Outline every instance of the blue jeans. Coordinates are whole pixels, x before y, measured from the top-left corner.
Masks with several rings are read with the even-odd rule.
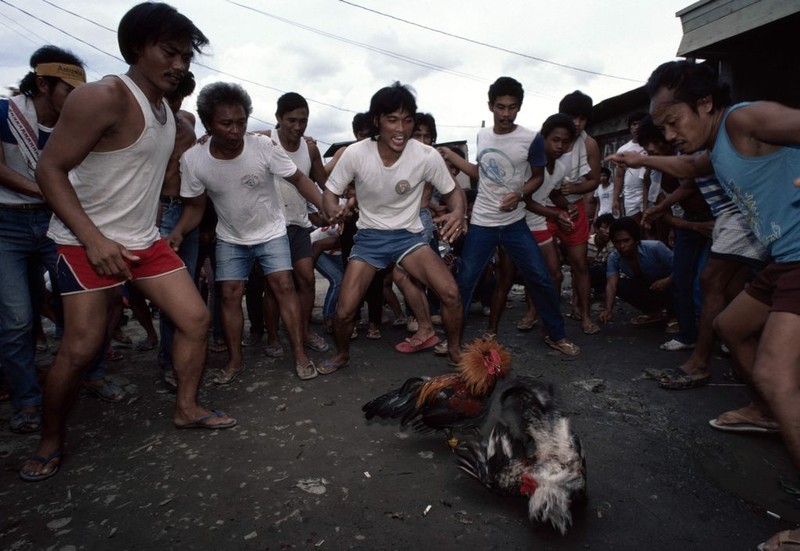
[[[172,370],[172,352],[175,327],[173,322],[162,312],[159,322],[160,339],[158,357],[159,365],[165,370]],[[199,228],[196,228],[185,236],[178,251],[178,255],[184,263],[192,280],[194,280],[197,263],[199,246]],[[162,201],[162,217],[159,231],[161,236],[166,236],[176,227],[182,212],[182,204],[172,201]]]
[[[694,344],[697,339],[697,320],[700,310],[695,308],[694,285],[697,275],[702,268],[699,261],[705,257],[704,253],[710,246],[710,239],[700,233],[690,230],[676,229],[673,253],[672,291],[673,295],[674,312],[681,329],[675,338],[679,341],[686,344]]]
[[[531,294],[539,316],[550,338],[555,341],[565,338],[564,323],[554,285],[552,281],[539,248],[524,219],[505,226],[487,227],[470,224],[461,256],[457,281],[464,311],[464,319],[467,319],[472,295],[481,276],[496,247],[501,246],[509,255],[522,276],[526,286]]]
[[[33,319],[36,309],[32,303],[30,286],[29,269],[42,266],[51,272],[51,280],[55,282],[56,244],[46,236],[51,214],[50,210],[19,210],[0,208],[0,366],[15,410],[42,405],[41,389],[36,379]],[[33,276],[41,277],[38,272]]]
[[[344,273],[342,258],[342,254],[332,255],[323,252],[318,258],[315,266],[317,270],[330,283],[324,300],[323,309],[323,318],[333,318]]]

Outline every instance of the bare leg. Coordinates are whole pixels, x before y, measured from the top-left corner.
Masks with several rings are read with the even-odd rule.
[[[714,321],[714,328],[730,349],[732,355],[744,376],[753,389],[753,374],[759,338],[769,315],[769,306],[749,296],[746,292],[742,291],[733,301]],[[750,404],[740,411],[749,416],[755,421],[770,421],[773,417],[765,401],[754,390]]]
[[[244,293],[245,282],[237,280],[226,280],[221,282],[222,292],[222,306],[221,315],[225,342],[228,348],[229,360],[222,370],[223,374],[230,374],[238,372],[243,368],[242,340],[244,321],[242,306],[242,300]]]
[[[267,338],[267,346],[280,346],[279,328],[280,326],[280,309],[273,293],[269,286],[265,284],[263,300],[264,318]]]
[[[293,276],[300,304],[301,328],[302,326],[304,335],[309,331],[309,324],[314,305],[315,295],[315,288],[314,265],[312,256],[296,260],[293,264]]]
[[[46,458],[63,449],[65,440],[67,416],[77,396],[82,375],[89,363],[100,350],[106,336],[107,315],[111,302],[118,298],[118,288],[63,296],[65,323],[63,338],[54,362],[47,374],[43,396],[43,422],[40,442],[34,455]],[[45,475],[55,470],[58,465],[55,461],[44,463],[28,460],[23,467],[23,472],[36,476]]]
[[[274,295],[282,297],[278,304],[281,318],[290,341],[294,357],[295,365],[307,365],[310,361],[304,350],[304,329],[302,325],[301,302],[295,290],[291,271],[278,271],[265,276]]]
[[[701,276],[701,286],[703,294],[703,298],[698,326],[698,336],[695,347],[691,355],[679,369],[690,375],[697,376],[702,376],[710,373],[710,361],[714,346],[714,338],[713,321],[723,310],[728,302],[726,298],[726,289],[732,284],[740,285],[737,294],[742,290],[744,278],[746,278],[749,268],[741,263],[713,258],[709,258]]]
[[[361,303],[368,287],[378,269],[363,261],[359,260],[352,260],[347,263],[343,279],[333,325],[335,342],[337,349],[337,354],[329,359],[325,362],[335,367],[346,365],[349,360],[350,337],[352,333],[356,311]],[[326,371],[318,369],[322,374]]]
[[[584,242],[583,244],[575,245],[568,247],[567,252],[572,274],[573,295],[577,295],[577,302],[578,312],[581,318],[582,328],[585,333],[590,334],[598,333],[599,329],[596,324],[592,321],[590,313],[590,280],[587,262],[587,246]]]
[[[452,274],[438,255],[429,247],[421,247],[403,258],[402,264],[411,276],[433,289],[440,298],[442,305],[443,323],[447,337],[448,347],[448,355],[451,361],[458,362],[461,357],[461,333],[463,326],[463,312],[458,287]]]
[[[789,312],[771,312],[768,316],[759,344],[753,368],[753,377],[755,385],[779,424],[784,441],[796,467],[800,470],[800,400],[798,396],[800,392],[800,343],[797,338],[800,333],[800,316]]]
[[[422,286],[411,277],[402,266],[396,265],[392,272],[394,281],[405,297],[406,303],[418,321],[418,329],[408,340],[415,344],[421,344],[435,334],[435,331],[431,320],[429,303],[425,294]]]
[[[197,392],[204,368],[206,356],[206,340],[210,319],[210,313],[185,269],[156,278],[136,281],[136,286],[174,321],[175,329],[173,348],[173,365],[177,376],[178,384],[174,422],[177,427],[185,426],[203,418],[207,418],[203,423],[208,426],[220,425],[227,428],[235,425],[235,420],[225,415],[212,415],[209,410],[199,405],[197,401]]]

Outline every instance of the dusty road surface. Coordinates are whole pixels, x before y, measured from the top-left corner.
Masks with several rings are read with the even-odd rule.
[[[351,365],[339,372],[302,383],[294,374],[290,360],[266,359],[261,345],[246,349],[246,372],[228,387],[213,387],[210,375],[224,363],[226,354],[209,354],[201,400],[238,418],[238,427],[227,431],[175,430],[170,420],[174,397],[158,379],[155,352],[123,351],[126,359],[111,364],[108,375],[127,385],[131,397],[120,404],[107,404],[83,393],[70,418],[68,440],[61,472],[49,481],[33,484],[20,481],[17,470],[36,446],[37,435],[19,436],[6,431],[11,409],[7,402],[0,405],[0,548],[7,550],[132,550],[435,549],[752,550],[772,533],[800,522],[800,500],[781,489],[778,477],[798,481],[778,436],[731,435],[711,430],[707,421],[723,411],[746,404],[746,390],[727,376],[732,362],[722,357],[714,358],[714,385],[687,391],[662,391],[647,373],[679,365],[689,352],[661,352],[657,345],[668,339],[661,326],[632,327],[627,320],[634,312],[622,308],[599,335],[585,336],[576,321],[567,320],[568,333],[584,350],[573,360],[544,346],[537,327],[529,333],[518,332],[514,325],[524,312],[519,296],[504,316],[499,339],[513,354],[513,370],[553,383],[562,409],[570,416],[587,452],[589,501],[566,536],[527,522],[525,500],[495,496],[459,472],[443,437],[401,432],[396,425],[364,421],[360,405],[415,375],[442,373],[449,368],[429,351],[405,356],[393,348],[407,333],[384,324],[382,340],[354,340]],[[465,332],[468,341],[480,334],[486,321],[475,309]],[[132,321],[126,330],[135,339],[142,336]]]

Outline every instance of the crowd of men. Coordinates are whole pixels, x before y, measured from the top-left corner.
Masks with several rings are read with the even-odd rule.
[[[209,40],[189,19],[166,4],[146,3],[133,7],[120,21],[118,38],[129,71],[88,84],[79,57],[50,45],[35,51],[17,96],[0,102],[0,348],[0,364],[13,409],[10,430],[19,433],[42,432],[39,446],[19,472],[23,481],[42,481],[56,474],[61,465],[68,412],[82,386],[113,402],[121,396],[102,376],[124,285],[132,302],[143,295],[161,311],[159,362],[165,382],[176,388],[175,427],[220,430],[236,426],[235,418],[197,403],[211,320],[218,316],[229,360],[212,381],[230,385],[243,370],[243,297],[251,292],[264,310],[251,318],[251,335],[267,332],[267,355],[282,357],[279,328],[287,335],[297,376],[304,381],[348,367],[357,318],[365,296],[370,304],[369,338],[378,338],[384,302],[393,308],[398,324],[407,321],[393,288],[401,289],[412,335],[396,346],[402,354],[430,349],[458,365],[464,324],[474,298],[488,307],[487,336],[495,338],[511,285],[524,283],[529,308],[516,327],[530,331],[540,320],[543,343],[568,356],[581,351],[567,336],[560,304],[563,265],[569,265],[573,288],[570,312],[587,336],[601,332],[619,298],[641,310],[631,324],[664,323],[674,336],[661,345],[662,350],[693,350],[686,363],[661,375],[661,387],[686,390],[707,383],[716,336],[724,342],[752,389],[752,403],[713,419],[712,426],[725,431],[781,431],[794,463],[800,467],[800,346],[796,337],[800,328],[800,220],[795,209],[800,192],[800,112],[767,101],[732,105],[728,89],[710,67],[685,60],[663,64],[649,78],[650,111],[630,117],[631,140],[606,160],[585,127],[592,113],[592,98],[579,91],[566,95],[539,131],[515,123],[525,97],[522,85],[512,77],[499,77],[487,91],[492,124],[478,132],[475,163],[456,148],[436,146],[435,119],[418,111],[415,95],[399,82],[378,90],[352,126],[357,139],[324,165],[314,140],[306,138],[309,106],[299,93],[287,93],[278,100],[274,131],[247,133],[252,101],[241,85],[218,82],[201,89],[196,111],[207,135],[196,142],[194,116],[180,107],[195,86],[188,65]],[[36,378],[34,355],[45,271],[51,275],[60,346],[41,390]],[[211,312],[196,288],[199,230],[211,210],[216,219],[211,268],[218,286],[218,314]],[[316,365],[306,350],[325,353],[331,345],[310,329],[315,265],[331,282],[323,314],[333,335],[335,351]],[[474,183],[466,193],[454,177],[461,171]],[[766,548],[775,548],[798,533],[776,535]],[[590,308],[592,297],[603,300],[596,321]],[[442,323],[447,339],[440,342],[433,323]]]

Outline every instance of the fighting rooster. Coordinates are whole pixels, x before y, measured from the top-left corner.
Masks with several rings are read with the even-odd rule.
[[[497,381],[507,376],[510,370],[511,357],[508,351],[494,339],[478,339],[466,347],[456,371],[433,377],[416,377],[409,379],[399,388],[372,400],[362,407],[366,418],[401,419],[401,426],[410,425],[420,432],[444,431],[452,448],[459,444],[453,433],[454,429],[467,430],[479,427],[487,410],[488,401]]]
[[[531,521],[548,522],[563,535],[572,523],[572,510],[585,501],[586,483],[586,467],[580,440],[571,430],[569,420],[561,416],[555,407],[551,388],[529,377],[513,377],[497,386],[481,430],[483,436],[480,440],[461,445],[457,450],[459,467],[491,490],[504,495],[524,496],[528,498],[528,514]]]

